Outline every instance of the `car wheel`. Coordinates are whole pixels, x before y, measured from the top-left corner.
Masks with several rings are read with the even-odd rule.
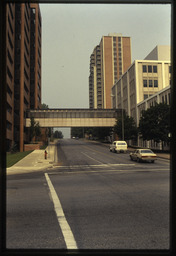
[[[156,161],[152,160],[151,159],[151,163],[154,163]]]

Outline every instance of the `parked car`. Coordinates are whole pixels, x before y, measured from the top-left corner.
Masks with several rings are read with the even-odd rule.
[[[127,151],[127,143],[124,141],[115,141],[110,145],[109,150],[116,153],[124,152],[125,154]]]
[[[157,158],[157,155],[150,149],[138,149],[134,151],[135,152],[130,153],[130,156],[131,160],[136,160],[138,162],[147,161],[151,161],[153,164],[154,162]]]

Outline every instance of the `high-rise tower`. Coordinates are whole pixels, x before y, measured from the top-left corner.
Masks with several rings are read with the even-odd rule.
[[[25,142],[29,142],[29,137],[28,130],[25,125],[25,120],[26,110],[32,108],[40,108],[41,104],[41,18],[39,6],[38,4],[31,4],[27,3],[19,4],[18,3],[12,4],[7,4],[6,23],[7,24],[6,35],[7,40],[6,47],[6,60],[7,65],[6,69],[7,97],[7,128],[6,132],[7,150],[10,150],[14,142],[22,152],[23,148]]]
[[[30,88],[30,108],[33,109],[37,109],[41,107],[41,15],[40,11],[39,6],[38,4],[32,4],[31,2],[30,6],[31,10],[31,25],[30,42],[31,40],[30,49],[30,83],[31,81]]]
[[[6,33],[6,79],[7,93],[6,114],[6,128],[7,126],[6,133],[6,138],[7,148],[10,148],[11,146],[14,142],[14,69],[15,61],[14,63],[15,45],[15,4],[11,3],[10,2],[7,6],[6,13],[6,22],[7,26]]]
[[[127,69],[131,64],[131,37],[123,37],[122,34],[113,33],[102,37],[99,45],[95,47],[91,55],[90,60],[90,65],[89,88],[89,108],[102,108],[107,109],[112,108],[111,99],[111,88],[120,77]]]

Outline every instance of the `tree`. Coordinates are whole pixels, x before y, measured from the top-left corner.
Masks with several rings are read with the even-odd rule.
[[[110,135],[112,128],[106,127],[74,127],[72,128],[71,129],[71,136],[73,137],[77,137],[81,138],[85,135],[83,134],[87,134],[92,137],[96,138],[100,140],[104,140],[106,137]]]
[[[34,137],[35,135],[35,127],[36,123],[33,116],[32,118],[31,116],[30,120],[31,124],[30,125],[30,140],[31,142]]]
[[[92,136],[99,139],[100,141],[101,139],[101,141],[106,139],[106,137],[110,136],[112,129],[113,128],[107,127],[96,127],[92,129]]]
[[[116,123],[114,127],[114,131],[118,136],[121,139],[123,139],[122,131],[122,127],[123,125],[124,133],[124,140],[136,139],[137,135],[137,128],[135,122],[133,118],[128,116],[126,113],[127,112],[124,112],[123,117],[123,118],[121,117],[116,120]]]
[[[35,136],[37,140],[40,136],[41,134],[41,129],[38,121],[37,123],[34,118],[35,117],[31,117],[30,119],[31,123],[30,128],[30,138],[31,142],[32,140]]]
[[[162,141],[163,142],[169,142],[169,138],[168,135],[170,131],[170,106],[165,103],[160,103],[159,105],[157,102],[155,106],[151,106],[149,109],[142,111],[142,115],[140,119],[139,126],[139,131],[141,134],[144,140],[153,140],[158,143],[158,142]]]
[[[48,109],[49,107],[47,104],[43,103],[41,105],[41,109]]]
[[[41,128],[39,124],[39,122],[37,122],[35,126],[35,132],[36,140],[39,140],[39,138],[41,135]]]
[[[83,138],[84,129],[86,128],[80,127],[72,127],[71,130],[71,137],[76,137]]]
[[[58,138],[62,139],[64,137],[61,131],[56,130],[57,131],[55,131],[53,136],[55,137],[53,138]]]

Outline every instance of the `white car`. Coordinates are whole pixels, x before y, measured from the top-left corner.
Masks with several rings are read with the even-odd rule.
[[[132,160],[136,160],[138,162],[147,161],[151,161],[153,164],[154,162],[157,158],[157,155],[150,149],[138,149],[134,151],[135,152],[130,153],[130,159]]]
[[[127,143],[124,141],[115,141],[110,145],[109,150],[112,152],[118,153],[122,152],[126,153],[127,151]]]

